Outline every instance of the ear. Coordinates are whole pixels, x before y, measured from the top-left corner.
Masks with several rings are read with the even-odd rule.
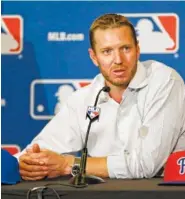
[[[89,55],[91,59],[95,66],[96,65],[98,68],[98,63],[96,55],[93,49],[91,48],[88,49]]]
[[[138,61],[140,57],[140,50],[139,41],[137,41],[137,57]]]

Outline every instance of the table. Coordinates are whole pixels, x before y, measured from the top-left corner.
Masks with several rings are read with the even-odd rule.
[[[73,198],[80,199],[98,199],[102,198],[111,199],[134,199],[138,198],[147,199],[170,199],[175,198],[179,199],[181,198],[185,199],[185,186],[161,186],[157,185],[163,180],[160,178],[147,179],[133,180],[126,180],[110,179],[106,179],[106,183],[91,185],[85,188],[76,188],[67,186],[57,185],[57,183],[61,183],[68,184],[68,178],[64,177],[59,177],[61,178],[43,180],[41,181],[24,181],[16,185],[2,185],[1,189],[2,193],[1,195],[2,199],[25,199],[28,191],[31,188],[45,185],[48,183],[52,183],[56,185],[49,186],[55,189],[62,199],[69,199]],[[57,197],[49,190],[43,193],[44,196],[43,199],[53,199]],[[38,199],[36,192],[31,194],[31,199]]]

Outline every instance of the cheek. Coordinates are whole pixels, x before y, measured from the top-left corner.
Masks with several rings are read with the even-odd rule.
[[[134,67],[136,62],[137,62],[137,55],[135,54],[129,54],[126,59],[129,66],[130,65],[132,67]]]
[[[135,70],[137,63],[137,55],[135,54],[133,55],[129,55],[126,60],[127,63],[125,64],[129,67],[128,68],[129,73],[131,73]]]
[[[113,63],[113,59],[110,57],[102,57],[104,58],[101,57],[97,60],[99,60],[99,65],[104,68],[109,68]]]
[[[131,63],[132,62],[136,59],[136,55],[134,54],[128,54],[124,57],[126,57],[127,62]]]

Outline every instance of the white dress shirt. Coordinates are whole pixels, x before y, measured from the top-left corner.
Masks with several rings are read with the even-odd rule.
[[[175,70],[159,62],[152,61],[138,62],[137,72],[127,88],[123,94],[121,103],[119,104],[115,101],[106,93],[102,92],[98,102],[98,106],[102,110],[98,121],[93,122],[90,132],[87,146],[89,155],[93,157],[103,157],[107,156],[107,165],[110,178],[150,178],[156,175],[156,174],[165,163],[170,153],[176,150],[185,150],[185,88],[183,80]],[[33,140],[28,147],[35,143],[39,144],[41,148],[46,148],[61,153],[65,153],[79,150],[83,148],[89,119],[86,119],[87,106],[93,106],[97,93],[104,85],[104,77],[100,74],[95,77],[91,84],[73,93],[68,99],[66,103],[59,112]],[[21,153],[16,156],[19,157]]]

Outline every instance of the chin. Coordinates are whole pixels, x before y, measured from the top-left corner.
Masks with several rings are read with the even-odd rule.
[[[128,80],[124,78],[114,78],[114,80],[113,78],[111,82],[115,85],[121,85],[119,86],[123,85],[127,85],[128,84]]]
[[[122,81],[113,81],[112,84],[116,86],[125,87],[127,87],[128,86],[128,82]]]

